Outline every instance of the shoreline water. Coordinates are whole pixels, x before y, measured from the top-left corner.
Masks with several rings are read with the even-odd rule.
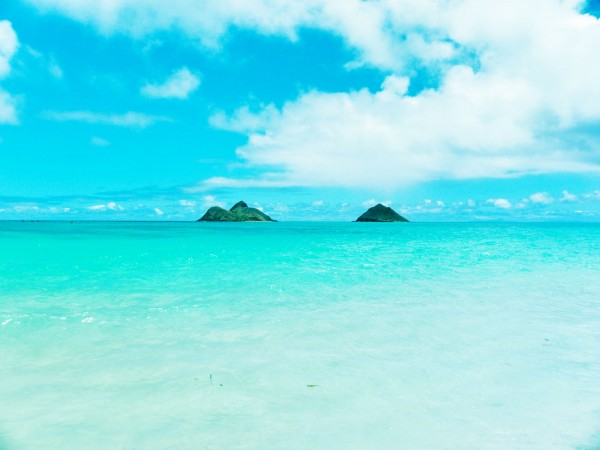
[[[268,225],[231,224],[99,222],[78,224],[48,223],[34,226],[0,223],[0,400],[0,448],[314,448],[595,448],[600,422],[600,309],[600,226],[591,224],[429,224],[279,223]]]

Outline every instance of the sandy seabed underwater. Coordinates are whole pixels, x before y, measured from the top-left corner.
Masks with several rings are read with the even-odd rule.
[[[0,222],[0,449],[600,449],[600,224],[429,224],[271,223],[267,224]]]

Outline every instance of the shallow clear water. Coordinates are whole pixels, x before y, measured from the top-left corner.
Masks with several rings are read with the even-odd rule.
[[[211,224],[192,223],[42,223],[0,222],[0,449],[398,449],[600,449],[600,225],[548,224],[385,224],[333,223]]]

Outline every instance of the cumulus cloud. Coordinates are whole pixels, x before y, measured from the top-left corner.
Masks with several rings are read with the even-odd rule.
[[[429,63],[451,60],[468,50],[464,44],[475,44],[475,51],[488,45],[482,39],[507,40],[512,44],[530,31],[530,20],[538,16],[537,24],[553,18],[558,12],[575,10],[583,2],[579,0],[529,0],[526,5],[517,0],[508,0],[499,4],[491,0],[463,0],[452,2],[445,0],[393,0],[379,1],[347,0],[305,0],[301,2],[290,0],[224,0],[217,2],[199,2],[195,0],[179,0],[168,2],[160,0],[25,0],[44,12],[58,12],[80,21],[91,24],[104,34],[126,34],[138,38],[164,30],[177,30],[207,46],[217,46],[225,33],[232,28],[245,28],[264,34],[276,34],[295,40],[300,28],[313,28],[332,32],[344,38],[359,54],[359,62],[384,68],[403,69],[413,60]]]
[[[206,208],[214,206],[225,207],[225,203],[220,201],[219,200],[218,202],[216,197],[212,195],[207,195],[202,198],[203,202],[202,207]]]
[[[363,202],[362,201],[362,206],[366,208],[369,208],[374,206],[380,203],[385,206],[390,206],[393,202],[389,200],[385,201],[379,201],[375,199],[370,199]]]
[[[17,110],[17,103],[13,96],[6,92],[0,88],[0,124],[13,124],[13,125],[18,123]]]
[[[85,209],[87,209],[93,211],[108,211],[106,210],[115,211],[123,211],[125,208],[115,202],[109,202],[105,204],[99,204],[90,206]]]
[[[16,51],[19,45],[18,38],[10,22],[6,20],[0,20],[0,78],[7,76],[10,72],[11,69],[10,62]]]
[[[488,199],[487,202],[493,204],[495,207],[503,209],[508,209],[512,207],[512,206],[511,202],[506,199],[502,198],[497,198],[499,199]]]
[[[141,93],[146,96],[153,98],[172,99],[170,98],[181,99],[187,99],[191,93],[195,91],[200,86],[200,81],[198,77],[190,72],[185,66],[175,73],[162,84],[147,84],[141,88]]]
[[[86,111],[46,111],[41,115],[44,119],[63,122],[68,121],[82,122],[92,124],[110,125],[113,126],[139,128],[145,128],[160,122],[171,122],[172,120],[168,117],[152,115],[135,112],[129,112],[122,114],[109,114]]]
[[[439,90],[427,90],[416,96],[409,96],[396,89],[397,83],[384,83],[381,90],[374,94],[366,90],[348,93],[308,93],[296,101],[287,103],[276,116],[271,113],[261,123],[259,115],[228,127],[243,129],[258,121],[246,145],[238,150],[238,155],[252,165],[282,170],[283,178],[296,185],[325,185],[394,187],[438,178],[461,179],[484,177],[504,177],[535,173],[591,171],[600,171],[600,166],[595,162],[600,148],[571,148],[571,141],[563,141],[554,133],[548,137],[540,116],[542,108],[534,82],[528,86],[499,73],[481,74],[466,66],[456,66],[449,71]]]
[[[67,207],[50,207],[46,210],[50,213],[53,214],[67,213],[71,211],[71,208]]]
[[[457,63],[444,72],[440,86],[412,96],[407,94],[408,78],[396,74],[389,76],[376,93],[365,90],[347,93],[310,92],[274,111],[272,107],[253,115],[244,110],[234,113],[229,121],[220,120],[229,129],[247,130],[248,144],[238,150],[239,156],[254,166],[280,170],[284,179],[296,185],[378,186],[388,188],[435,179],[463,179],[485,177],[512,177],[527,174],[566,172],[599,172],[600,144],[597,139],[573,139],[579,125],[600,119],[600,90],[595,79],[600,79],[600,67],[594,56],[600,42],[600,23],[593,17],[580,15],[569,2],[533,2],[524,7],[511,1],[490,8],[488,2],[461,1],[440,10],[446,35],[462,47],[471,49],[479,55],[478,67]]]
[[[574,202],[578,200],[578,199],[577,195],[573,194],[566,190],[563,190],[562,192],[562,196],[560,199],[561,202]]]
[[[0,80],[10,75],[11,67],[10,63],[19,46],[18,38],[10,22],[6,20],[0,20]],[[0,87],[0,124],[18,124],[16,104],[14,97]]]
[[[554,198],[550,196],[547,192],[542,192],[538,193],[535,193],[531,195],[530,194],[529,200],[534,203],[537,204],[541,204],[546,205],[550,204],[554,202]]]
[[[18,213],[31,212],[36,212],[40,210],[41,209],[38,205],[32,204],[26,204],[24,205],[17,205],[13,207],[13,210]]]
[[[159,216],[165,215],[164,214],[164,212],[160,209],[156,207],[154,209],[155,214]]]
[[[600,200],[600,190],[595,190],[595,191],[588,193],[584,194],[583,198],[584,197],[586,199],[596,200]]]
[[[42,217],[45,215],[60,215],[74,212],[71,207],[41,205],[31,202],[26,203],[22,203],[11,205],[10,204],[5,207],[0,208],[0,213],[7,214],[9,218],[24,218],[23,214],[30,215],[34,215],[37,217]]]
[[[92,24],[104,34],[125,33],[135,37],[140,37],[160,30],[177,29],[207,46],[216,47],[224,34],[232,27],[256,30],[263,34],[279,34],[295,40],[299,28],[306,27],[325,29],[343,36],[364,55],[363,60],[386,66],[397,65],[398,53],[407,53],[386,30],[386,25],[393,13],[395,18],[404,22],[406,12],[428,13],[433,8],[421,6],[422,0],[404,1],[390,8],[378,2],[364,2],[360,0],[305,0],[301,2],[290,0],[226,0],[215,2],[199,2],[195,0],[180,0],[169,2],[162,0],[26,0],[43,11],[57,11],[75,19]],[[438,55],[445,57],[452,52],[452,44],[440,40],[424,39],[416,34],[414,43],[410,40],[415,52],[420,52],[429,57]]]
[[[266,174],[260,179],[240,179],[224,177],[214,177],[204,180],[194,186],[183,188],[184,192],[191,193],[202,192],[219,188],[278,188],[295,186],[294,182],[290,180],[284,179],[277,175],[273,176]]]
[[[600,46],[600,22],[594,17],[580,13],[581,0],[508,0],[501,2],[490,0],[391,0],[366,2],[359,0],[256,0],[215,2],[144,0],[27,0],[41,9],[56,11],[94,25],[104,33],[125,33],[138,37],[161,30],[174,28],[206,45],[216,45],[227,29],[239,27],[295,39],[298,30],[307,26],[340,35],[358,56],[350,65],[367,64],[391,73],[377,93],[367,90],[333,93],[309,92],[277,109],[272,106],[253,113],[245,109],[229,114],[216,114],[211,124],[246,134],[249,142],[237,152],[248,165],[268,170],[272,175],[254,180],[214,178],[203,183],[204,187],[223,183],[230,186],[362,186],[388,188],[435,179],[460,179],[560,172],[600,172],[600,142],[586,130],[600,119],[600,66],[597,62],[597,50]],[[413,95],[407,89],[415,67],[424,67],[439,74],[440,84]]]

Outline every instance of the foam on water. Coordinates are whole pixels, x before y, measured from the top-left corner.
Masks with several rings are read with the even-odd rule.
[[[388,224],[233,224],[0,223],[0,448],[177,449],[298,448],[594,449],[600,441],[600,225]]]

